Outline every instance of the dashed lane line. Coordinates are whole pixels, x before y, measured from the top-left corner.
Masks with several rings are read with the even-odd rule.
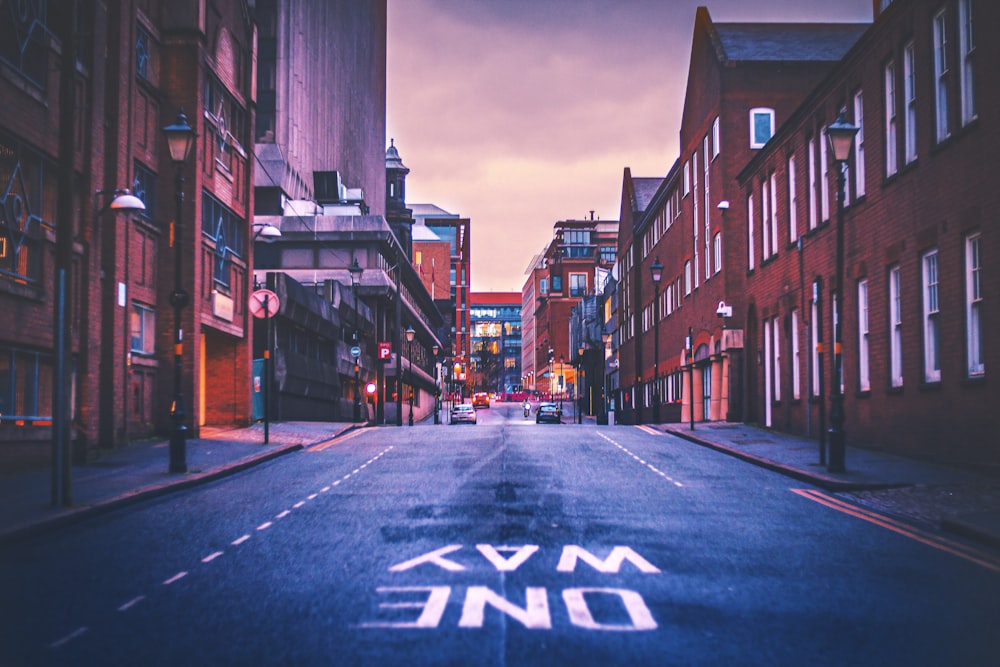
[[[292,509],[300,509],[310,501],[314,500],[322,493],[329,492],[334,487],[356,475],[392,450],[390,446],[373,457],[358,468],[325,486],[317,493],[313,493],[277,514],[274,519],[282,519],[290,515]],[[48,648],[54,650],[58,649],[89,632],[89,627],[82,626],[49,644]],[[121,612],[127,612],[147,597],[143,595],[138,595],[116,608]],[[345,436],[322,444],[309,451],[320,451],[333,444],[354,436],[366,429],[361,429]],[[169,586],[188,576],[189,571],[180,571],[162,582],[162,586]],[[200,563],[207,564],[223,556],[225,552],[221,551],[216,551],[202,558]],[[251,539],[252,534],[244,534],[231,542],[231,546],[238,546]],[[264,531],[274,525],[272,521],[267,521],[257,526],[256,532]]]
[[[602,433],[598,432],[598,435],[612,444],[639,463],[647,468],[651,471],[677,487],[682,488],[684,484],[676,480],[659,469],[654,465],[648,462],[617,442]]]

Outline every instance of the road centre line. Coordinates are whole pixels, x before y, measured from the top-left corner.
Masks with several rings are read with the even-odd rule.
[[[237,546],[250,539],[251,536],[248,534],[246,534],[238,538],[231,543],[233,546]]]
[[[140,595],[121,605],[118,609],[119,612],[124,612],[128,610],[146,598],[144,595]]]
[[[602,438],[614,445],[623,452],[652,471],[677,487],[682,488],[684,485],[658,469],[653,465],[649,463],[628,449],[602,433],[598,433]]]
[[[368,431],[370,427],[364,427],[336,437],[330,440],[322,442],[306,449],[310,452],[319,452],[349,439],[357,436],[364,432]]]
[[[996,572],[1000,572],[1000,560],[995,556],[905,523],[843,501],[821,491],[813,489],[798,489],[792,488],[791,492],[853,517],[858,518],[914,540],[920,543],[969,561]]]
[[[201,559],[201,563],[208,563],[224,554],[220,551],[217,551]]]
[[[60,639],[53,642],[49,645],[49,649],[57,649],[71,641],[85,634],[88,630],[87,626],[82,626]]]
[[[184,571],[181,571],[163,582],[162,585],[170,585],[174,583],[187,576],[188,572]]]

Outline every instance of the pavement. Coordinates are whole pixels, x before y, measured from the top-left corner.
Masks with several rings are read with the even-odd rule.
[[[711,423],[647,425],[639,428],[669,433],[834,493],[841,498],[909,522],[959,535],[995,547],[1000,547],[1000,475],[994,472],[967,470],[906,458],[871,449],[847,447],[844,472],[830,472],[820,464],[817,440],[738,423],[715,422]],[[269,424],[268,444],[264,444],[263,424],[237,429],[202,429],[201,437],[187,441],[187,473],[168,473],[168,441],[160,440],[141,441],[100,455],[97,460],[73,466],[70,506],[53,506],[51,496],[51,470],[46,468],[0,471],[0,544],[51,529],[136,502],[224,477],[283,455],[333,439],[357,426],[349,423],[307,422],[279,422]],[[583,424],[598,429],[607,428],[586,417]],[[417,426],[434,426],[429,418]]]

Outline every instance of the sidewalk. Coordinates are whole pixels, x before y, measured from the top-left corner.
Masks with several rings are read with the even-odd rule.
[[[695,424],[693,431],[688,423],[658,424],[655,428],[838,494],[846,499],[890,515],[959,534],[995,546],[1000,546],[1000,477],[934,464],[876,451],[847,446],[845,456],[845,472],[832,473],[819,464],[819,440],[759,428],[739,423],[712,422]]]
[[[264,445],[264,424],[237,429],[202,428],[201,438],[188,440],[186,448],[187,473],[168,473],[169,457],[168,440],[152,440],[133,443],[127,447],[102,454],[98,460],[72,466],[71,507],[53,507],[51,503],[51,469],[47,467],[0,473],[0,544],[23,535],[52,528],[83,517],[107,511],[138,501],[219,478],[314,444],[332,439],[354,427],[349,423],[298,422],[283,422],[269,424],[269,444]]]

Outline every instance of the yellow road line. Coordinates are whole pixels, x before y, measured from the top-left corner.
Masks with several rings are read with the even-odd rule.
[[[362,433],[368,430],[368,427],[354,430],[348,433],[318,444],[308,448],[307,451],[314,452],[322,451],[336,444],[341,443]]]
[[[664,435],[661,431],[645,425],[636,425],[636,429],[637,428],[651,435]]]
[[[845,502],[818,490],[806,489],[791,489],[794,493],[846,514],[869,522],[934,548],[959,557],[996,572],[1000,572],[1000,559],[993,555],[929,532],[920,529],[891,518]]]

